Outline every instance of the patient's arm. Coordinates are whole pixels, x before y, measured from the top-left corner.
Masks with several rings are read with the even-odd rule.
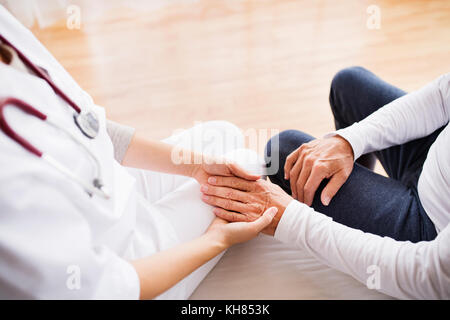
[[[396,241],[387,237],[382,237],[350,228],[335,222],[330,218],[297,201],[292,201],[286,209],[277,227],[275,237],[284,242],[294,244],[299,247],[304,248],[325,264],[351,275],[363,283],[370,283],[372,288],[397,298],[436,299],[450,299],[450,226],[446,227],[434,241],[414,243],[407,241]]]
[[[248,173],[239,166],[232,163],[226,163],[221,159],[216,159],[185,149],[159,141],[146,138],[135,133],[121,163],[126,166],[154,171],[193,177],[200,183],[206,183],[207,178],[211,175],[230,176],[237,176],[247,180],[257,180],[260,176]]]
[[[214,213],[218,216],[229,221],[250,221],[258,216],[259,206],[277,206],[279,210],[278,214],[263,232],[273,235],[278,239],[305,249],[325,264],[351,275],[363,283],[374,281],[374,289],[399,298],[450,299],[450,224],[443,230],[434,241],[414,243],[407,241],[400,241],[363,232],[340,224],[300,202],[293,200],[280,188],[266,181],[252,182],[233,177],[212,177],[206,189],[202,187],[203,200],[209,204],[215,206]]]
[[[156,297],[173,286],[194,271],[199,267],[235,243],[244,242],[251,239],[270,224],[277,211],[276,208],[269,208],[259,219],[252,222],[244,222],[228,223],[221,219],[216,218],[204,235],[198,238],[165,251],[157,253],[149,257],[137,260],[132,262],[138,274],[140,285],[140,299],[151,299]]]
[[[426,136],[448,123],[450,119],[450,73],[438,78],[422,88],[416,91],[403,96],[393,101],[375,112],[363,120],[343,129],[337,131],[336,133],[343,137],[351,144],[354,154],[354,160],[358,159],[361,155],[375,151],[384,149],[394,145],[399,145],[418,138]]]

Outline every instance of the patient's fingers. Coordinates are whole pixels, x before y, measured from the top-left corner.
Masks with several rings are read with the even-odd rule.
[[[328,174],[325,168],[323,167],[317,166],[312,168],[311,173],[307,179],[306,184],[305,182],[303,193],[304,197],[303,201],[306,205],[311,206],[313,202],[315,193],[323,179],[327,178]]]
[[[249,222],[254,220],[245,215],[239,213],[233,212],[220,208],[217,207],[213,209],[213,213],[218,217],[227,221],[232,222]]]
[[[332,176],[332,177],[328,183],[325,187],[322,192],[321,199],[322,203],[326,206],[328,206],[331,200],[336,194],[341,187],[346,181],[348,177],[349,176],[345,173],[343,172],[339,172]]]
[[[209,195],[217,196],[222,198],[236,200],[244,203],[248,201],[249,195],[248,193],[238,190],[226,187],[221,187],[209,185],[201,185],[201,190],[204,194]]]
[[[292,168],[296,162],[299,153],[299,149],[294,150],[291,154],[290,153],[286,159],[284,167],[284,177],[286,180],[290,179],[290,172]]]
[[[303,200],[299,198],[299,193],[297,189],[297,183],[300,173],[302,169],[303,161],[303,155],[300,155],[300,157],[296,159],[296,161],[290,171],[289,175],[291,190],[292,197],[301,201]],[[303,194],[301,194],[302,198]]]
[[[219,186],[229,187],[235,189],[245,191],[252,191],[254,188],[254,181],[249,181],[241,178],[235,177],[230,177],[214,176],[209,178],[208,179],[208,183],[212,185]]]
[[[300,173],[296,182],[297,198],[300,202],[304,202],[305,200],[305,192],[304,188],[307,181],[311,173],[312,167],[311,161],[310,160],[309,162],[307,158],[305,159],[304,159]]]
[[[214,196],[211,196],[203,194],[202,196],[202,200],[208,204],[212,205],[213,206],[222,208],[227,210],[239,212],[243,213],[251,211],[255,211],[253,210],[248,210],[253,206],[245,204],[241,202],[229,199],[226,199]]]

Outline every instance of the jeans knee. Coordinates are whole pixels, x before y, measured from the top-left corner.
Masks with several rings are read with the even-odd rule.
[[[335,120],[336,130],[351,124],[345,120],[350,110],[354,104],[352,102],[355,97],[355,94],[361,91],[366,84],[367,75],[371,72],[362,67],[354,66],[340,70],[333,78],[331,85],[329,97],[330,106]]]
[[[348,67],[343,69],[336,73],[332,80],[331,85],[331,89],[334,91],[340,91],[350,87],[354,87],[356,82],[357,83],[363,80],[363,75],[369,71],[362,67],[358,66]]]

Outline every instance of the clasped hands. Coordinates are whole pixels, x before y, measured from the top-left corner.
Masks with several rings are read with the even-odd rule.
[[[229,164],[204,166],[199,171],[203,173],[197,181],[201,184],[202,200],[215,207],[213,211],[222,223],[231,222],[251,223],[256,222],[267,214],[268,218],[258,223],[259,231],[273,236],[277,226],[288,204],[294,199],[301,201],[310,206],[320,183],[324,179],[330,179],[321,195],[322,204],[328,205],[333,197],[348,178],[353,168],[354,155],[351,145],[344,139],[338,136],[332,137],[314,140],[299,147],[288,156],[284,165],[284,178],[290,181],[292,196],[289,195],[277,185],[262,179],[258,176],[249,174],[236,164]]]
[[[238,165],[234,163],[216,163],[210,160],[208,164],[204,164],[198,167],[193,176],[200,183],[203,201],[215,207],[213,210],[214,214],[220,219],[212,225],[222,222],[255,222],[266,213],[271,217],[262,222],[258,227],[265,227],[258,231],[268,234],[273,235],[275,231],[282,214],[292,198],[277,185],[265,180],[260,179],[259,175],[250,174]]]
[[[254,221],[270,208],[275,207],[277,213],[273,218],[270,224],[263,229],[262,232],[270,235],[274,234],[279,221],[283,213],[290,202],[294,199],[290,196],[278,186],[266,180],[259,179],[254,181],[250,181],[239,177],[212,176],[208,178],[208,183],[201,186],[202,196],[203,201],[215,207],[213,210],[216,216],[230,222],[249,222]]]

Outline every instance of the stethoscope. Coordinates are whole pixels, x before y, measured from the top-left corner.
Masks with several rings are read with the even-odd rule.
[[[65,129],[53,121],[47,116],[27,103],[14,97],[0,98],[0,128],[4,133],[31,153],[39,157],[64,175],[81,185],[90,196],[94,194],[109,200],[110,196],[103,184],[101,168],[100,163],[93,153],[75,136]],[[20,109],[26,113],[45,121],[57,129],[62,131],[83,148],[95,162],[96,168],[95,177],[91,183],[82,180],[66,167],[50,155],[43,152],[36,148],[21,136],[16,133],[8,124],[4,115],[4,110],[6,106],[14,106]],[[30,60],[19,50],[0,34],[0,41],[7,45],[16,52],[17,55],[25,65],[39,77],[47,82],[52,89],[70,106],[75,110],[74,116],[74,120],[77,126],[84,135],[93,140],[99,134],[99,122],[98,118],[94,112],[83,110],[64,93],[51,79],[48,75]]]

